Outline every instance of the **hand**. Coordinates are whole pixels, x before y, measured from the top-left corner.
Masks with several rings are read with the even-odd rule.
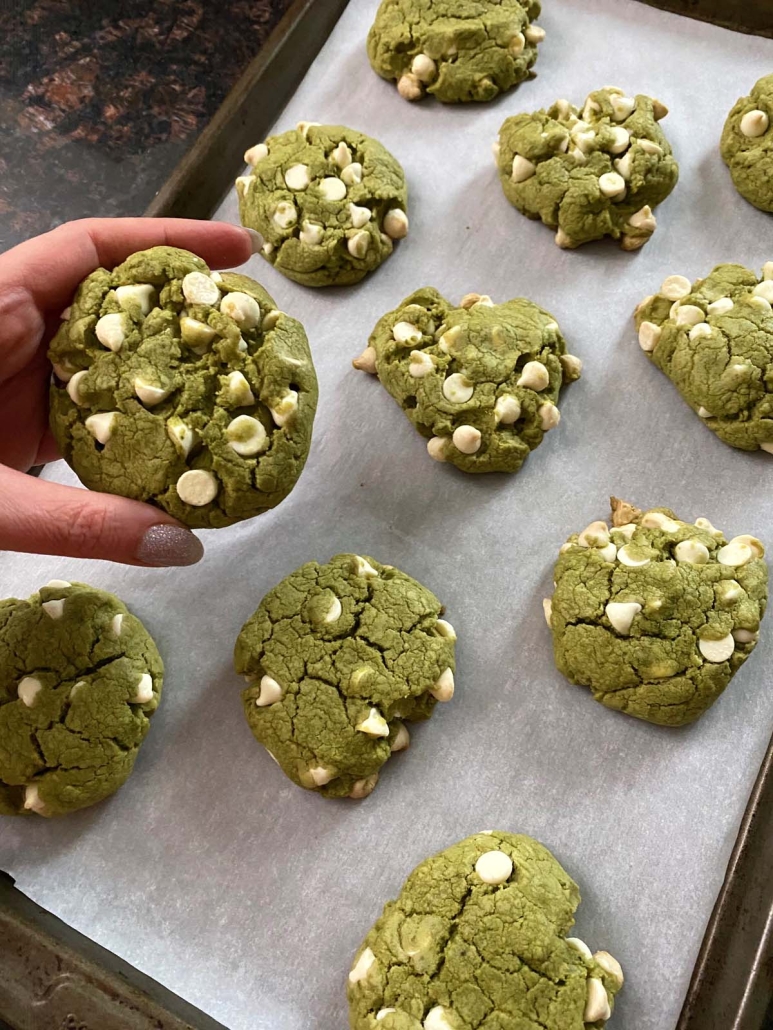
[[[190,565],[203,556],[203,547],[195,535],[160,509],[125,498],[50,483],[24,474],[33,465],[54,460],[59,456],[48,426],[48,391],[51,368],[46,356],[48,343],[60,324],[60,317],[81,281],[100,265],[111,269],[136,251],[165,243],[193,251],[213,268],[232,267],[246,262],[253,250],[252,232],[224,223],[176,219],[125,218],[121,219],[87,219],[67,223],[0,255],[0,549],[104,559],[141,566]]]

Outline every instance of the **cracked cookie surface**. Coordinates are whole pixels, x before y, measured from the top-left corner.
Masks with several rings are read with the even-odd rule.
[[[767,570],[762,543],[752,536],[742,535],[729,540],[704,517],[692,523],[679,520],[669,508],[655,508],[643,512],[613,497],[611,529],[604,521],[594,522],[563,544],[554,572],[555,588],[552,598],[544,602],[546,619],[552,631],[556,666],[571,682],[590,688],[595,701],[655,724],[677,726],[693,722],[713,704],[755,647],[767,602]]]
[[[408,747],[410,737],[403,721],[429,719],[436,703],[453,697],[455,631],[442,617],[443,609],[437,598],[417,581],[393,567],[359,555],[342,553],[326,564],[306,563],[271,590],[241,630],[235,646],[235,669],[249,684],[243,695],[244,712],[253,733],[294,783],[329,797],[366,797],[375,787],[380,769],[393,752]]]
[[[362,355],[352,363],[356,368],[374,373],[421,434],[428,438],[427,451],[435,460],[448,462],[465,472],[516,472],[548,431],[558,425],[561,416],[556,403],[562,385],[580,377],[581,361],[568,353],[558,324],[548,312],[522,297],[496,305],[487,295],[467,294],[456,308],[431,287],[417,290],[379,320]]]
[[[34,812],[47,817],[61,815],[95,804],[115,792],[129,776],[162,692],[163,665],[155,644],[140,621],[113,595],[82,584],[53,580],[27,600],[11,599],[0,601],[0,814],[13,815]]]
[[[542,9],[539,0],[382,0],[367,39],[367,51],[372,68],[383,78],[394,81],[401,96],[408,100],[417,100],[429,94],[446,103],[490,100],[528,78],[538,55],[538,46],[545,38],[545,31],[533,22]]]
[[[617,88],[610,87],[589,93],[582,110],[561,99],[548,109],[507,117],[494,144],[495,159],[504,195],[521,213],[556,230],[555,242],[562,248],[573,249],[585,243],[608,236],[619,241],[624,250],[633,251],[645,245],[657,227],[653,209],[669,195],[678,181],[678,166],[658,122],[668,113],[665,105],[645,95],[627,96]]]
[[[759,79],[749,95],[738,100],[728,115],[722,134],[720,148],[721,155],[729,169],[735,187],[744,198],[760,210],[773,212],[773,107],[773,74]]]
[[[473,835],[421,863],[409,876],[396,900],[388,902],[357,953],[347,984],[351,1030],[584,1030],[604,1027],[623,982],[621,966],[607,951],[592,952],[582,940],[568,937],[580,899],[578,887],[544,846],[527,836],[493,831]]]
[[[259,232],[264,241],[261,251],[264,258],[286,277],[307,286],[346,285],[356,283],[379,266],[393,252],[394,242],[408,235],[407,190],[402,166],[381,143],[361,132],[341,126],[302,122],[297,128],[272,137],[249,149],[244,156],[252,172],[235,180],[242,224]]]
[[[744,266],[733,264],[717,265],[707,277],[692,284],[685,276],[671,275],[664,281],[658,294],[644,299],[636,308],[635,319],[640,345],[652,362],[665,373],[701,420],[728,445],[744,450],[760,450],[773,453],[773,261],[764,265],[761,279]]]
[[[66,319],[53,339],[49,353],[55,374],[50,393],[51,427],[63,457],[87,487],[155,504],[192,528],[222,527],[253,517],[277,505],[294,487],[308,454],[317,399],[317,381],[303,325],[280,310],[259,283],[241,274],[211,272],[198,256],[172,247],[157,247],[134,254],[112,271],[97,269],[80,285]]]

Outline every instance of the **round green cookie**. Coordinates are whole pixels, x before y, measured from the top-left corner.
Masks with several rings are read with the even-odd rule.
[[[655,231],[656,221],[652,209],[670,194],[678,180],[678,167],[666,138],[657,123],[669,112],[663,104],[645,95],[627,96],[620,90],[612,87],[590,92],[581,111],[565,100],[558,100],[548,109],[506,118],[493,149],[504,194],[520,212],[557,230],[555,241],[560,247],[571,249],[606,236],[619,240],[624,250],[633,251],[643,246]]]
[[[46,817],[62,815],[94,804],[114,793],[127,780],[160,699],[164,666],[155,645],[140,621],[112,594],[78,583],[53,580],[25,601],[14,598],[0,601],[0,815],[36,813]]]
[[[48,353],[55,372],[50,394],[50,423],[61,453],[87,487],[153,503],[192,528],[222,527],[260,514],[283,500],[295,485],[308,455],[317,400],[317,381],[303,325],[280,310],[257,282],[241,274],[211,272],[200,257],[168,246],[137,252],[112,271],[98,269],[82,283]]]
[[[488,101],[527,78],[537,58],[537,47],[545,37],[544,29],[531,22],[541,13],[540,0],[421,0],[382,0],[366,42],[371,67],[383,78],[396,82],[398,91],[403,98],[414,101],[429,93],[442,102]]]
[[[414,292],[377,322],[364,353],[352,363],[356,368],[375,374],[422,435],[428,438],[427,451],[434,460],[449,462],[465,472],[516,472],[548,431],[559,424],[560,416],[556,403],[562,384],[580,378],[581,361],[568,353],[556,320],[546,311],[523,297],[495,305],[489,296],[468,293],[455,308],[430,286]]]
[[[593,954],[581,939],[568,937],[580,899],[579,888],[545,847],[527,836],[489,830],[472,836],[425,860],[409,875],[396,901],[389,901],[358,952],[347,983],[351,1030],[556,1030],[585,1030],[604,1027],[624,979],[620,964],[605,950]]]
[[[355,283],[377,268],[392,253],[394,242],[408,233],[406,182],[401,165],[380,143],[361,132],[340,126],[301,122],[297,128],[273,137],[245,152],[245,160],[251,167],[251,174],[237,178],[236,185],[242,224],[259,232],[264,240],[261,251],[265,259],[288,278],[307,286],[345,285]]]
[[[556,665],[574,683],[590,688],[597,702],[659,725],[678,726],[695,721],[712,705],[756,646],[760,622],[767,604],[767,571],[762,543],[747,534],[727,540],[705,517],[691,523],[678,520],[670,509],[660,508],[643,512],[613,497],[611,531],[605,522],[595,522],[563,544],[554,572],[555,590],[552,599],[543,602],[547,622],[552,631]]]
[[[760,79],[753,88],[750,96],[740,98],[729,113],[723,130],[720,147],[722,157],[728,167],[736,189],[746,200],[763,211],[773,212],[773,128],[770,123],[773,118],[773,73]]]
[[[706,425],[726,443],[740,449],[773,452],[773,380],[770,372],[773,362],[773,261],[764,266],[762,280],[740,264],[719,264],[706,278],[692,283],[680,274],[667,277],[657,295],[645,298],[636,308],[635,319],[640,345],[651,360],[669,377],[681,394]]]
[[[341,554],[326,564],[306,563],[271,590],[242,629],[235,646],[235,668],[250,684],[243,693],[244,712],[253,733],[294,783],[329,797],[365,798],[375,788],[380,769],[394,751],[405,749],[411,740],[403,722],[429,718],[437,701],[449,701],[454,691],[454,629],[441,617],[444,611],[436,596],[416,581],[393,567],[356,554]]]

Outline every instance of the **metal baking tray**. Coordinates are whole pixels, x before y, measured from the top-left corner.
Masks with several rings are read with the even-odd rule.
[[[729,233],[704,256],[692,253],[707,241],[697,225],[710,211],[725,209],[735,238],[748,242],[765,217],[746,208],[707,156],[688,161],[690,94],[676,73],[629,85],[658,93],[673,106],[666,127],[686,174],[661,213],[661,228],[639,259],[600,243],[574,256],[554,251],[548,230],[526,223],[507,208],[492,173],[477,161],[454,168],[435,129],[440,118],[466,155],[479,116],[495,127],[508,114],[615,80],[629,87],[619,61],[600,82],[597,53],[578,83],[559,66],[576,35],[612,48],[621,25],[643,46],[678,37],[686,54],[727,55],[694,89],[735,70],[716,104],[721,113],[772,63],[773,47],[750,50],[733,34],[639,6],[634,0],[553,0],[541,21],[550,32],[535,82],[485,108],[443,109],[430,102],[410,109],[368,71],[360,51],[376,0],[354,0],[316,64],[312,63],[346,6],[345,0],[300,0],[150,207],[148,214],[234,218],[230,187],[247,146],[302,117],[330,120],[339,105],[350,124],[374,131],[405,162],[412,200],[412,234],[373,279],[347,291],[306,292],[255,260],[251,272],[307,325],[323,389],[313,455],[296,494],[271,516],[205,537],[209,557],[197,570],[176,574],[52,560],[0,558],[7,595],[59,574],[114,589],[150,624],[168,661],[167,695],[131,781],[110,803],[57,823],[0,826],[0,864],[20,885],[0,880],[0,1028],[59,1028],[67,1016],[93,1027],[330,1030],[345,1023],[342,983],[347,957],[417,859],[485,823],[534,834],[550,845],[582,886],[578,933],[615,952],[627,920],[647,922],[660,911],[662,947],[682,960],[667,981],[643,983],[634,951],[622,957],[629,977],[611,1026],[649,1030],[645,1001],[670,996],[659,1030],[761,1030],[771,993],[773,902],[773,744],[765,750],[773,719],[764,699],[767,637],[724,697],[698,726],[672,735],[599,708],[555,674],[539,607],[558,543],[573,529],[603,514],[604,492],[628,492],[635,503],[671,503],[683,515],[705,514],[736,532],[752,531],[773,544],[773,511],[761,498],[748,508],[725,494],[748,488],[767,473],[753,457],[735,455],[701,429],[635,348],[629,318],[631,278],[638,299],[671,270],[697,276],[723,258],[762,264],[757,247],[738,252]],[[193,689],[202,661],[185,666],[174,637],[200,613],[188,596],[221,566],[240,570],[237,588],[214,591],[238,609],[229,622],[237,629],[267,588],[300,561],[354,546],[400,564],[441,594],[460,633],[461,687],[458,698],[417,734],[417,747],[385,770],[382,784],[364,806],[329,805],[288,785],[244,732],[229,666],[230,637],[218,633],[219,667],[207,669],[209,700]],[[378,385],[347,371],[346,359],[361,350],[363,327],[412,288],[427,281],[453,297],[474,288],[504,297],[524,292],[554,311],[589,374],[566,394],[565,424],[514,480],[473,483],[427,462],[420,443]],[[638,381],[634,408],[654,413],[660,460],[679,462],[672,435],[714,469],[709,485],[684,466],[668,497],[652,496],[652,477],[623,456],[602,483],[578,470],[605,419],[585,434],[581,421],[607,404],[598,348]],[[410,140],[421,132],[456,178],[456,191],[479,199],[482,231],[498,244],[492,218],[512,232],[516,268],[493,283],[477,256],[480,237],[461,195],[452,209],[464,222],[452,260],[447,259],[448,224],[435,229],[419,204],[432,208]],[[513,565],[519,535],[509,523],[531,528],[539,573],[501,619],[496,663],[474,662],[471,636],[490,633],[483,607],[503,598],[490,570]],[[608,808],[605,826],[626,825],[644,850],[634,854],[627,840],[580,841],[564,801],[578,794],[554,772],[562,749],[578,749],[577,762],[599,780],[591,807]],[[470,724],[473,743],[488,742],[493,720],[512,727],[514,777],[503,792],[490,780],[477,790],[466,751],[449,764],[442,749]],[[310,489],[314,466],[335,450],[338,419],[351,440],[369,419],[373,452],[338,498]],[[321,1004],[318,1019],[293,1006],[297,970],[279,976],[269,951],[320,945],[327,933],[330,949],[316,958],[309,991]],[[690,757],[678,774],[711,781],[695,807],[688,791],[675,803],[667,792],[642,806],[640,829],[625,814],[626,804],[638,818],[640,786],[687,751]],[[606,276],[614,340],[596,339],[572,309],[572,298],[588,297],[583,275]],[[199,716],[209,723],[203,760],[183,761],[206,810],[173,794],[184,784],[179,762]],[[115,858],[120,820],[134,820],[150,864],[133,875]],[[664,872],[671,847],[707,874],[675,893]],[[369,849],[350,851],[358,822],[381,812],[389,825],[372,831]],[[242,954],[203,885],[213,878],[245,946]],[[286,883],[281,872],[298,850],[317,849],[321,858]],[[493,513],[487,533],[457,525],[474,504]],[[194,828],[183,844],[164,832],[180,807]],[[190,912],[202,904],[212,954],[191,934]],[[268,939],[254,896],[263,877],[270,881]],[[211,797],[202,768],[210,759],[212,781],[241,794]],[[548,517],[534,500],[548,481],[554,504]],[[500,676],[504,699],[485,701],[491,673]],[[527,695],[546,690],[544,727]],[[196,1002],[207,1016],[149,978],[150,973]],[[630,778],[630,795],[606,793],[621,774]],[[254,807],[275,825],[238,822]],[[357,327],[336,340],[338,311]],[[416,469],[392,462],[382,436]],[[79,929],[75,931],[22,895],[22,890]],[[228,906],[229,890],[246,912],[242,923]],[[519,767],[518,751],[541,748],[532,762]],[[659,934],[644,926],[641,941],[657,948]],[[640,436],[653,422],[640,417],[629,435]],[[203,865],[176,850],[199,846]],[[462,780],[435,783],[438,768]],[[529,674],[511,675],[519,653]],[[57,465],[43,474],[72,481]],[[212,690],[224,694],[223,711],[211,701]],[[704,189],[720,190],[718,199],[701,201]],[[688,232],[687,247],[675,245],[679,230]],[[554,283],[568,276],[573,281],[564,293]],[[633,748],[643,775],[624,755]],[[160,798],[143,818],[148,795]],[[240,775],[218,775],[229,762]],[[689,249],[679,268],[668,263]]]

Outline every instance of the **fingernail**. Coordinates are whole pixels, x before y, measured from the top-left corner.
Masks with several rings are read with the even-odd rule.
[[[264,237],[257,231],[250,228],[245,228],[245,231],[250,237],[251,250],[253,254],[259,253],[264,244]]]
[[[149,528],[143,536],[136,554],[136,559],[147,565],[159,567],[166,566],[188,566],[197,563],[203,556],[204,550],[200,541],[191,531],[172,524],[158,524]]]

